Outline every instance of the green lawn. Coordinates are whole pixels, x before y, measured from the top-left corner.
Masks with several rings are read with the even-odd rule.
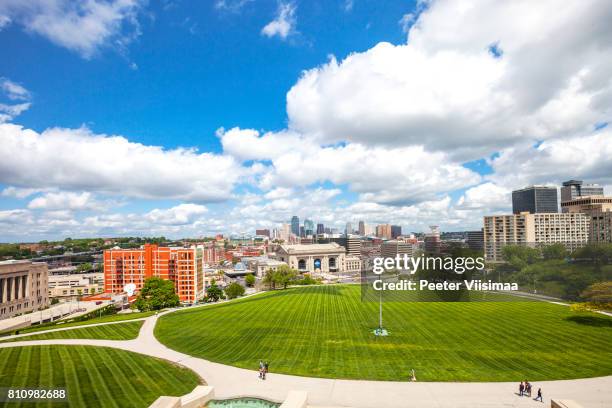
[[[128,340],[136,338],[143,323],[143,321],[128,322],[122,323],[98,326],[77,328],[66,330],[61,330],[53,332],[40,334],[35,334],[4,341],[8,342],[57,339],[95,339],[118,340]]]
[[[148,312],[144,312],[121,314],[117,314],[109,315],[83,321],[69,322],[58,321],[53,323],[49,323],[41,325],[36,325],[21,329],[18,330],[20,334],[30,333],[58,328],[71,327],[75,327],[99,323],[133,320],[150,316],[156,312],[150,311]],[[15,330],[0,332],[0,341],[4,335],[5,336],[15,334]]]
[[[595,314],[573,314],[568,307],[541,302],[386,302],[384,306],[384,324],[391,334],[387,337],[376,337],[371,333],[378,323],[378,303],[362,302],[358,285],[306,287],[273,292],[234,302],[168,314],[159,319],[155,333],[161,342],[176,350],[213,361],[256,370],[259,359],[269,360],[271,372],[322,377],[382,380],[407,380],[410,369],[415,369],[419,381],[511,381],[580,378],[612,374],[612,318]]]
[[[27,403],[2,405],[9,407],[30,407],[34,406],[59,407],[147,407],[161,395],[181,395],[189,392],[200,383],[200,378],[190,370],[174,365],[165,361],[125,351],[107,348],[80,346],[34,346],[0,349],[0,387],[41,388],[67,388],[69,403]]]

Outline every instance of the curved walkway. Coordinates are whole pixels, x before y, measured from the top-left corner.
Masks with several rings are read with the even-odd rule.
[[[342,380],[302,377],[270,373],[266,381],[259,380],[257,372],[216,363],[184,354],[166,347],[155,338],[154,330],[158,317],[177,310],[171,310],[145,318],[137,339],[124,341],[81,339],[66,339],[10,342],[0,343],[0,348],[39,345],[85,345],[117,348],[164,359],[180,364],[194,371],[214,388],[215,398],[223,399],[244,396],[256,397],[281,402],[291,390],[307,391],[309,405],[322,406],[340,406],[362,408],[396,407],[401,408],[445,408],[550,407],[550,397],[557,399],[572,399],[578,402],[585,408],[609,408],[612,404],[612,376],[587,379],[537,382],[533,384],[535,393],[540,386],[545,396],[545,404],[534,401],[530,398],[517,396],[518,383],[473,383],[397,382]]]

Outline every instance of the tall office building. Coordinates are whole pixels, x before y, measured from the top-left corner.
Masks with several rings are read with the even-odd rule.
[[[397,238],[402,235],[402,230],[401,226],[395,225],[391,225],[391,238],[393,239]]]
[[[297,216],[293,216],[291,219],[291,233],[295,235],[296,236],[300,236],[300,224],[299,217]]]
[[[484,242],[485,258],[490,261],[503,261],[503,246],[508,245],[524,245],[535,246],[562,243],[571,251],[588,243],[590,223],[590,216],[582,213],[545,213],[533,214],[524,212],[520,214],[493,216],[484,216]]]
[[[349,222],[347,222],[345,228],[345,234],[348,235],[353,233],[352,224]]]
[[[361,219],[358,223],[358,234],[362,236],[364,236],[366,235],[366,231],[365,222],[362,220]]]
[[[513,214],[519,214],[523,212],[528,212],[533,214],[538,213],[555,213],[559,212],[557,198],[557,187],[535,186],[531,186],[523,189],[512,191],[512,198]]]
[[[0,319],[9,318],[13,316],[46,308],[49,304],[48,293],[48,269],[46,263],[33,262],[25,260],[9,260],[0,262]]]
[[[305,219],[304,222],[304,236],[313,236],[315,231],[314,228],[314,223],[313,221],[309,219]]]
[[[376,236],[380,238],[387,239],[391,239],[392,235],[391,230],[391,225],[389,224],[381,224],[376,226]]]
[[[256,236],[268,237],[269,239],[270,235],[270,230],[268,229],[256,229],[256,233],[255,231]]]
[[[204,295],[203,248],[199,247],[184,248],[172,247],[161,247],[151,244],[146,244],[138,249],[112,249],[104,251],[104,271],[105,293],[119,293],[124,291],[124,286],[129,283],[134,283],[137,290],[141,290],[144,284],[145,278],[156,277],[172,281],[175,287],[175,291],[182,302],[191,303],[201,299]]]
[[[353,235],[344,235],[344,236],[332,238],[323,238],[318,241],[320,243],[336,243],[341,246],[345,248],[347,255],[355,256],[359,256],[361,253],[362,243],[361,239],[357,236]]]
[[[380,247],[381,257],[388,258],[395,258],[399,254],[401,257],[405,254],[411,257],[414,251],[414,244],[410,242],[403,240],[392,240],[383,242]]]
[[[318,223],[317,226],[317,234],[323,234],[325,233],[325,229],[324,224],[320,223]]]
[[[589,234],[589,242],[596,243],[608,243],[612,242],[612,197],[604,196],[587,196],[579,197],[573,200],[567,201],[561,203],[563,213],[583,213],[588,215],[591,219]]]
[[[574,200],[581,197],[598,196],[604,196],[604,188],[596,184],[583,184],[583,181],[579,180],[570,180],[562,183],[561,192],[561,203],[569,201]]]

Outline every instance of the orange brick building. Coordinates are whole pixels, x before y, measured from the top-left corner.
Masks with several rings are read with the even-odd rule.
[[[142,289],[145,279],[152,277],[157,277],[173,281],[181,302],[192,303],[204,297],[204,277],[202,247],[181,248],[171,247],[161,247],[151,244],[146,244],[138,249],[112,249],[104,251],[104,284],[106,293],[120,293],[124,291],[124,286],[129,283],[135,283],[137,292]]]

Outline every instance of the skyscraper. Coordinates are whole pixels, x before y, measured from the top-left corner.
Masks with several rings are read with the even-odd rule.
[[[366,223],[362,220],[360,220],[358,224],[358,231],[359,235],[364,236],[366,235],[365,224]]]
[[[314,235],[314,223],[313,221],[309,219],[305,219],[304,222],[304,235],[306,236],[310,236]]]
[[[294,215],[291,219],[291,233],[297,236],[300,236],[300,226],[299,217]]]
[[[352,229],[352,225],[349,221],[348,223],[347,221],[345,229],[345,234],[347,235],[352,234],[353,230]]]
[[[321,234],[325,233],[325,229],[324,224],[320,223],[318,223],[317,226],[317,234]]]
[[[577,198],[591,196],[604,196],[604,188],[596,184],[583,184],[583,181],[579,180],[570,180],[562,183],[561,194],[561,203],[573,200]]]
[[[391,239],[391,225],[389,224],[381,224],[376,227],[376,236],[380,238],[387,239]]]
[[[523,212],[528,212],[533,214],[538,213],[558,213],[557,192],[557,187],[535,186],[531,186],[523,189],[512,191],[512,198],[513,214],[519,214]]]
[[[402,230],[401,226],[395,225],[391,225],[391,238],[394,239],[402,235]]]

